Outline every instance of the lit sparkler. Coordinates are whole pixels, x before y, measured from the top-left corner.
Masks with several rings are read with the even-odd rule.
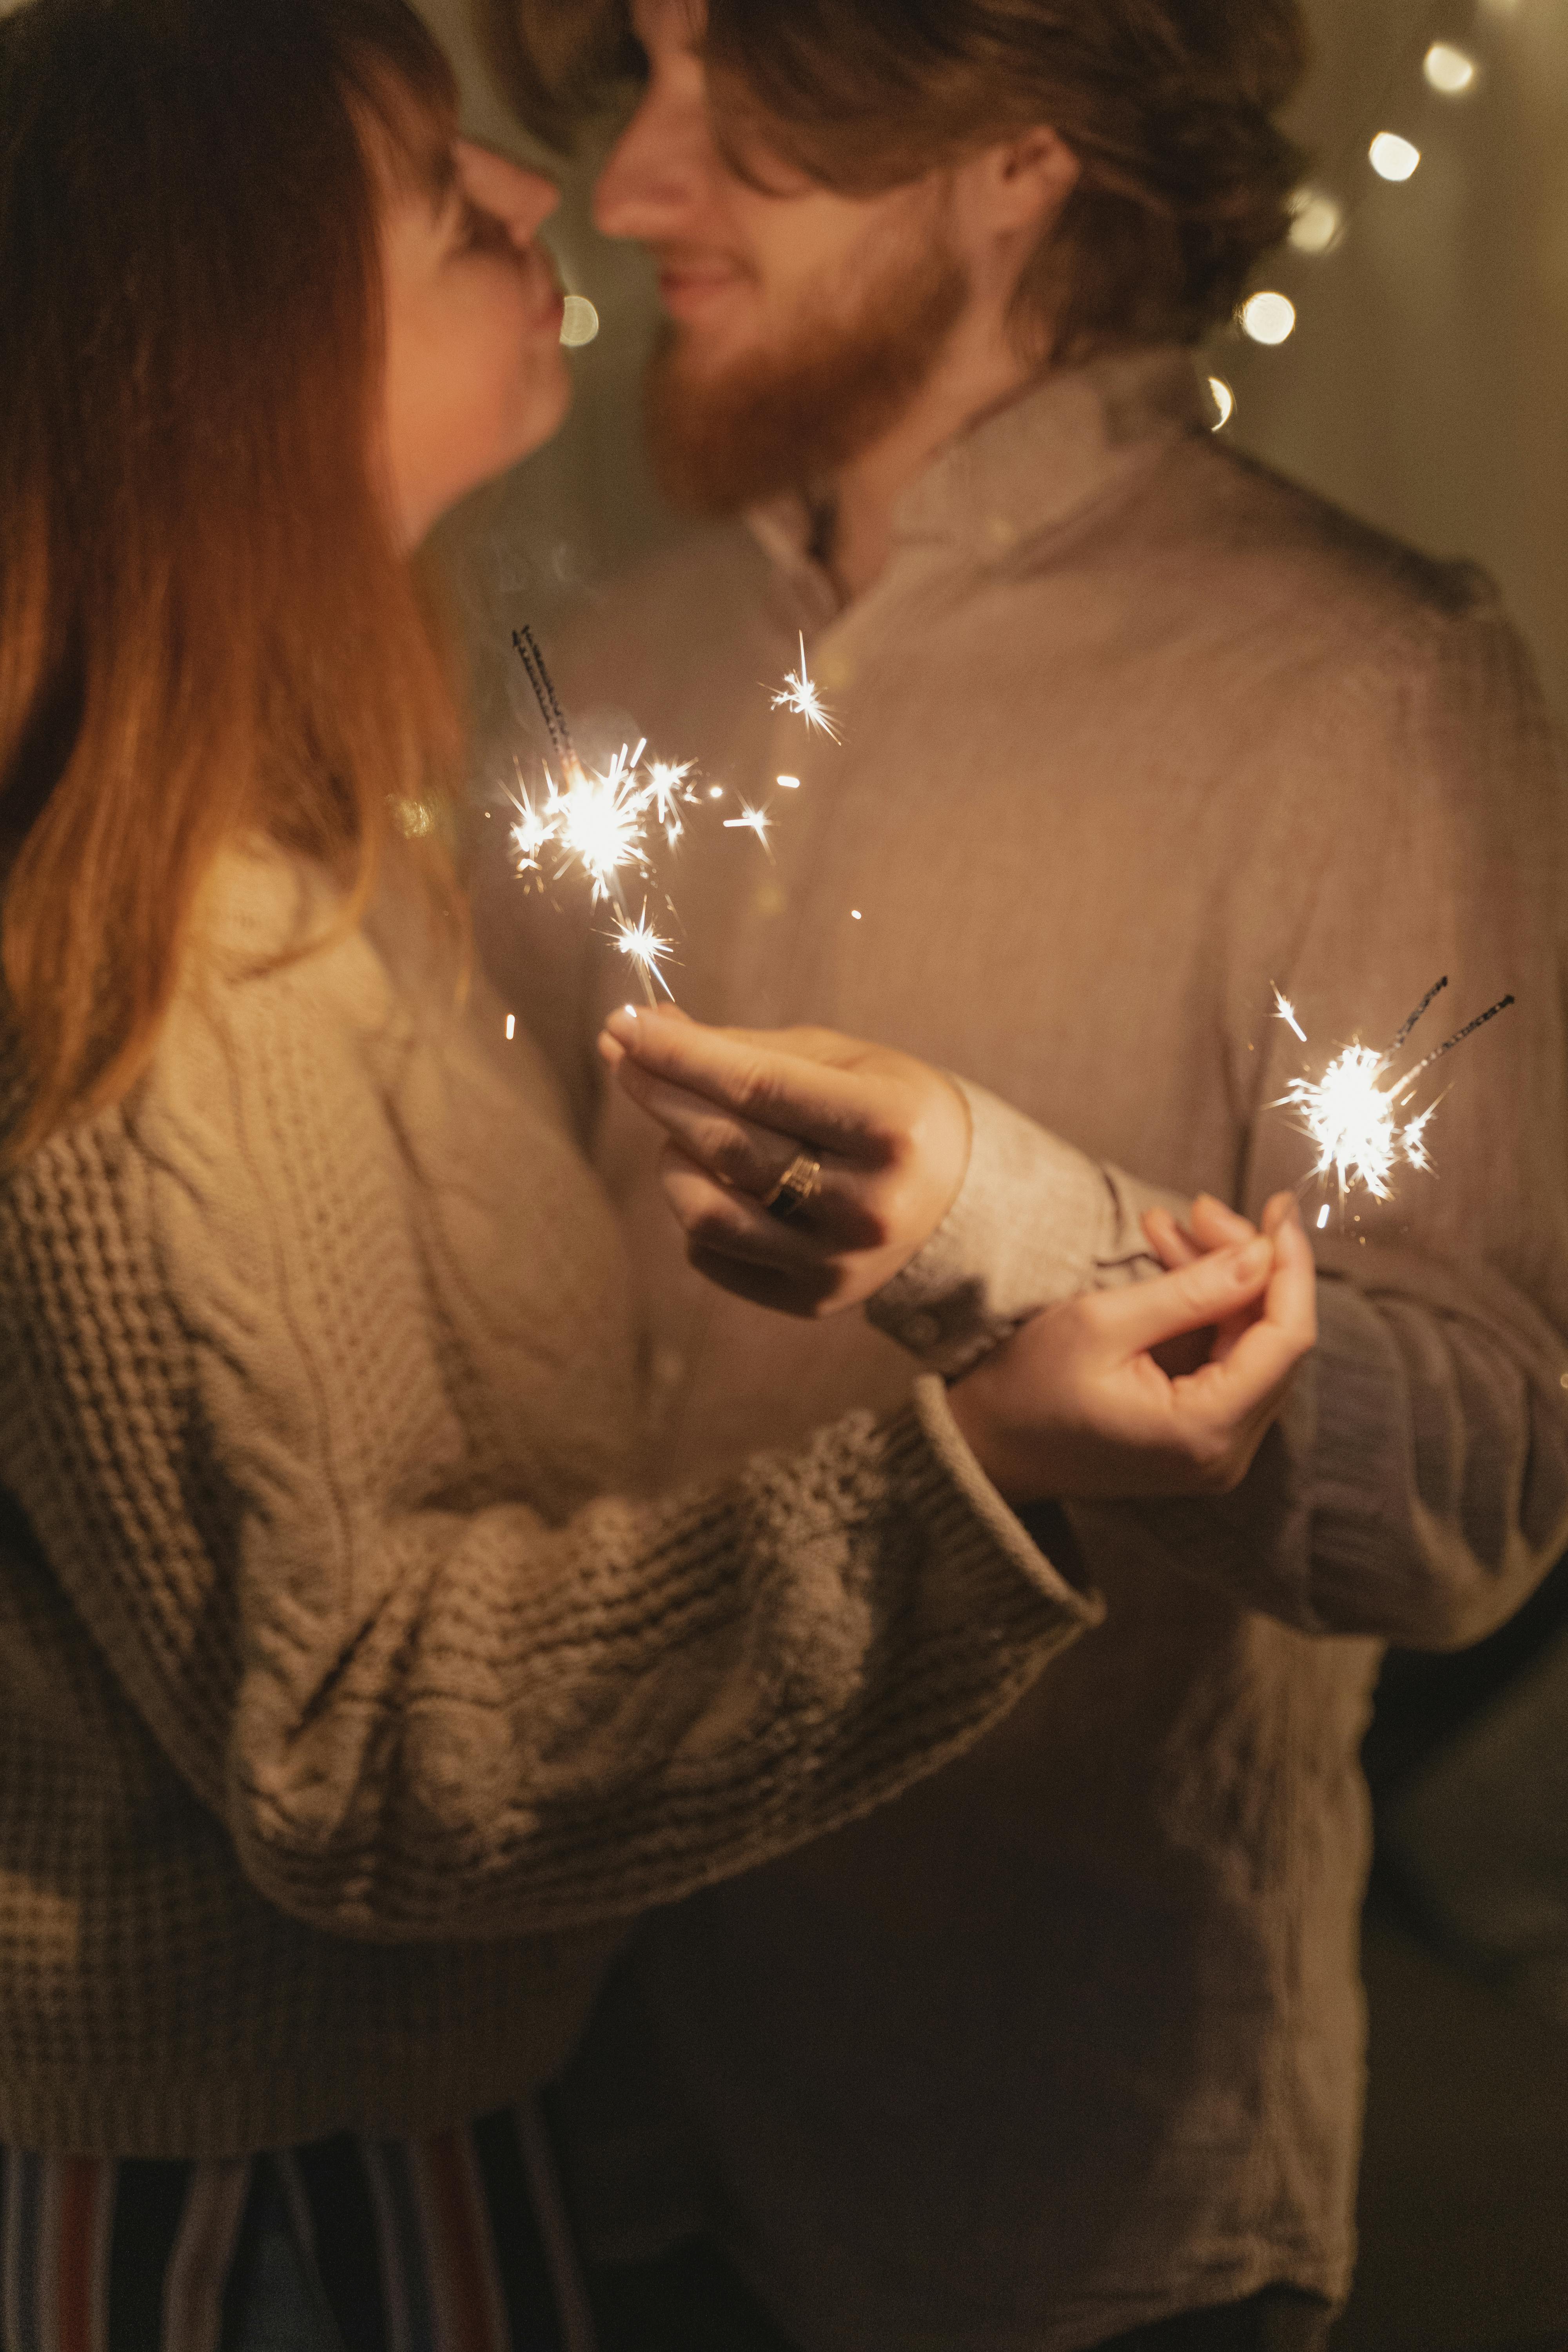
[[[519,776],[511,835],[520,873],[543,873],[546,852],[558,853],[553,879],[575,865],[589,879],[592,904],[611,900],[615,909],[614,942],[636,968],[650,1006],[656,984],[673,996],[660,966],[673,952],[672,943],[652,928],[645,900],[640,916],[632,919],[622,878],[629,871],[647,873],[649,828],[661,827],[672,849],[685,831],[679,812],[701,797],[689,782],[695,763],[653,760],[643,765],[646,740],[621,749],[603,772],[587,771],[576,752],[566,719],[537,642],[527,627],[513,632],[513,644],[542,716],[562,782],[547,768],[543,803],[532,799]],[[803,635],[800,668],[773,700],[838,740],[807,669]],[[742,802],[740,815],[724,821],[725,829],[752,831],[771,856],[769,811]],[[710,802],[724,798],[722,784],[706,790]],[[799,788],[798,777],[778,779],[792,791]]]
[[[772,708],[789,709],[803,719],[809,728],[825,732],[835,743],[840,740],[831,716],[822,702],[816,687],[809,675],[803,633],[799,633],[800,664],[798,672],[786,673],[784,687],[772,697]]]
[[[1447,983],[1447,975],[1436,982],[1403,1024],[1390,1046],[1381,1052],[1356,1043],[1341,1050],[1318,1081],[1300,1077],[1290,1082],[1278,1106],[1300,1112],[1302,1128],[1317,1149],[1316,1176],[1335,1175],[1342,1206],[1347,1192],[1358,1183],[1379,1202],[1391,1198],[1394,1173],[1402,1163],[1421,1171],[1431,1168],[1426,1138],[1436,1102],[1408,1120],[1399,1116],[1422,1073],[1515,1002],[1509,993],[1468,1023],[1403,1076],[1390,1078],[1393,1062],[1425,1012]],[[1306,1039],[1290,1005],[1276,988],[1277,1009],[1300,1038]]]

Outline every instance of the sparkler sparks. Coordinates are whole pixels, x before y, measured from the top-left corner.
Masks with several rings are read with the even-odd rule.
[[[772,855],[768,836],[772,820],[767,811],[742,803],[742,813],[735,818],[722,821],[726,830],[745,829],[753,832],[764,848]]]
[[[519,772],[511,835],[519,873],[543,873],[546,851],[558,853],[553,880],[575,865],[589,879],[592,905],[611,899],[615,908],[614,942],[637,970],[650,1007],[656,984],[674,1001],[661,967],[674,949],[649,921],[646,898],[640,915],[633,920],[622,882],[626,872],[649,872],[648,835],[652,826],[661,827],[672,849],[685,832],[680,811],[701,799],[722,801],[725,787],[714,782],[702,795],[690,782],[694,763],[655,759],[643,765],[646,740],[621,749],[603,772],[587,771],[576,752],[566,719],[536,639],[525,627],[513,633],[512,641],[543,719],[562,782],[546,768],[543,803],[531,799]],[[803,635],[799,674],[790,674],[773,707],[789,707],[815,727],[839,740],[808,673]],[[742,801],[739,816],[723,821],[725,829],[752,831],[771,857],[770,813]],[[799,777],[778,779],[787,789],[799,790]]]
[[[1282,994],[1276,985],[1274,990],[1278,1017],[1284,1021],[1302,1043],[1307,1043],[1306,1034],[1300,1026],[1291,1004]]]
[[[798,672],[786,673],[784,687],[772,697],[772,708],[789,709],[803,719],[810,729],[821,730],[836,742],[840,740],[831,715],[822,703],[817,688],[809,675],[803,633],[799,635],[800,665]]]
[[[1342,1205],[1348,1192],[1358,1183],[1379,1202],[1392,1198],[1393,1179],[1401,1163],[1421,1171],[1432,1168],[1425,1137],[1437,1103],[1403,1122],[1398,1115],[1425,1070],[1515,1002],[1510,993],[1465,1025],[1404,1076],[1389,1080],[1393,1062],[1426,1011],[1448,982],[1445,975],[1432,986],[1401,1027],[1390,1046],[1381,1052],[1356,1043],[1341,1050],[1316,1082],[1303,1077],[1291,1081],[1278,1105],[1300,1112],[1302,1129],[1317,1148],[1316,1176],[1335,1175]],[[1275,988],[1278,1013],[1306,1042],[1289,1003]],[[1318,1219],[1320,1229],[1327,1221],[1327,1205]]]
[[[649,924],[646,902],[635,925],[624,911],[617,916],[615,935],[616,945],[637,970],[651,1003],[652,998],[649,980],[657,983],[673,1002],[673,994],[659,966],[673,953],[673,943],[660,936]]]

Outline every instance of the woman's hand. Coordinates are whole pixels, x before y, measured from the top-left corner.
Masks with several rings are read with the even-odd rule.
[[[1316,1341],[1315,1264],[1291,1193],[1269,1201],[1261,1234],[1226,1210],[1220,1221],[1207,1213],[1221,1204],[1194,1204],[1192,1233],[1151,1227],[1150,1240],[1180,1259],[1173,1272],[1122,1288],[1083,1295],[1032,1319],[950,1392],[959,1425],[994,1484],[1012,1501],[1215,1496],[1239,1486],[1286,1396],[1295,1367]],[[1210,1335],[1196,1362],[1168,1352],[1199,1334]],[[1198,1239],[1204,1231],[1215,1232],[1219,1244],[1200,1254]]]
[[[954,1082],[912,1056],[813,1027],[765,1033],[707,1028],[674,1012],[626,1009],[610,1015],[599,1047],[627,1095],[668,1130],[661,1170],[666,1193],[687,1236],[690,1264],[716,1284],[756,1303],[803,1317],[823,1317],[858,1303],[884,1286],[918,1253],[957,1197],[969,1162],[968,1106]],[[763,1205],[793,1168],[797,1181],[769,1207]]]

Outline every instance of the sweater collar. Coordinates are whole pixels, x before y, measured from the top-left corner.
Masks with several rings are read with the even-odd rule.
[[[893,515],[894,552],[906,546],[945,542],[957,551],[1001,562],[1022,541],[1062,522],[1086,505],[1152,446],[1202,427],[1206,421],[1190,355],[1180,347],[1155,347],[1107,355],[1051,374],[951,441],[900,499]],[[812,552],[814,520],[805,498],[793,492],[751,509],[746,520],[763,550],[795,584],[805,613],[824,624],[840,609],[840,600],[826,572]]]

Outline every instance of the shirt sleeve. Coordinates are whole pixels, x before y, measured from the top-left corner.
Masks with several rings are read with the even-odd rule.
[[[1564,986],[1568,869],[1562,754],[1518,641],[1486,592],[1461,609],[1425,614],[1397,646],[1383,642],[1324,701],[1236,875],[1228,911],[1229,1086],[1239,1105],[1235,1204],[1255,1217],[1270,1193],[1310,1178],[1312,1150],[1279,1104],[1289,1080],[1355,1039],[1388,1042],[1433,982],[1447,981],[1400,1065],[1406,1067],[1505,993],[1514,1004],[1433,1072],[1411,1106],[1438,1103],[1427,1132],[1432,1171],[1400,1170],[1388,1201],[1308,1190],[1310,1208],[1330,1202],[1329,1230],[1316,1233],[1320,1339],[1244,1484],[1227,1498],[1072,1508],[1089,1555],[1167,1564],[1310,1633],[1373,1634],[1414,1646],[1464,1646],[1507,1619],[1550,1565],[1568,1533],[1568,1039]],[[1031,1144],[1012,1113],[1005,1145],[977,1120],[984,1150],[944,1232],[899,1280],[940,1332],[936,1360],[957,1370],[1016,1321],[1030,1293],[1037,1307],[1101,1280],[1152,1193],[1037,1130]],[[1277,1020],[1256,1053],[1254,1008],[1276,981],[1293,1003],[1308,1045]],[[994,1297],[1008,1309],[987,1327],[973,1307]],[[889,1322],[907,1344],[926,1328]]]
[[[1078,1150],[984,1089],[960,1077],[971,1115],[971,1152],[961,1192],[940,1227],[906,1267],[866,1304],[867,1319],[949,1380],[963,1375],[1041,1308],[1094,1288],[1112,1286],[1161,1270],[1142,1232],[1142,1213],[1158,1202],[1184,1213],[1187,1203]]]
[[[14,1176],[0,1203],[0,1266],[9,1329],[0,1393],[4,1475],[110,1674],[198,1795],[227,1825],[247,1875],[279,1906],[330,1932],[391,1939],[518,1934],[617,1917],[678,1896],[851,1819],[965,1746],[1013,1703],[1054,1651],[1100,1613],[1041,1554],[983,1476],[931,1381],[891,1418],[853,1415],[788,1455],[758,1458],[725,1482],[649,1502],[605,1496],[552,1524],[526,1497],[461,1506],[463,1442],[386,1107],[344,1024],[321,1015],[313,959],[247,990],[242,1015],[184,1009],[179,1101],[133,1106],[50,1143]]]

